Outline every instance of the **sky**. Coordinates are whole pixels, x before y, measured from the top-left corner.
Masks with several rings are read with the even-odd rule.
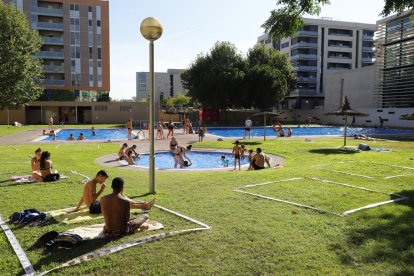
[[[140,23],[147,17],[157,17],[163,25],[164,31],[161,38],[155,41],[155,72],[165,72],[169,68],[186,69],[193,62],[199,53],[208,53],[217,41],[228,41],[232,43],[244,54],[257,42],[257,38],[265,31],[260,27],[270,15],[270,11],[276,8],[276,0],[211,0],[207,1],[191,0],[113,0],[109,2],[110,42],[110,62],[111,86],[110,97],[116,99],[131,99],[136,93],[136,72],[143,71],[149,71],[149,58],[148,41],[143,38],[139,30]],[[335,20],[374,23],[379,19],[384,4],[384,0],[331,0],[331,5],[323,7],[320,15],[312,18],[329,17]]]

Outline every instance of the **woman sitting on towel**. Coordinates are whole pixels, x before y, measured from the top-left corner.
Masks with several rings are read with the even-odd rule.
[[[40,160],[40,168],[39,168],[44,182],[51,182],[56,181],[60,179],[60,175],[52,171],[53,164],[51,160],[49,160],[50,156],[50,153],[47,151],[43,151]]]
[[[43,179],[40,170],[40,161],[42,153],[42,151],[39,147],[35,152],[35,156],[31,158],[32,177],[37,181],[43,181]]]

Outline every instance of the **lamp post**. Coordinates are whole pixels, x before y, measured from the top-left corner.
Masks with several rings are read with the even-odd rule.
[[[155,140],[154,133],[155,107],[154,95],[155,93],[154,88],[155,84],[154,79],[154,41],[161,37],[163,31],[163,27],[159,20],[152,17],[148,17],[141,22],[140,29],[142,36],[146,39],[150,41],[149,48],[149,57],[150,61],[149,65],[150,69],[150,80],[149,115],[149,124],[150,146],[149,171],[149,193],[154,195],[155,191],[155,165],[154,144]]]

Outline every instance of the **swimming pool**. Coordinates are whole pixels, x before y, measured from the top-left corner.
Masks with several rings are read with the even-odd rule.
[[[344,127],[291,127],[293,136],[307,136],[330,135],[343,135]],[[414,130],[400,129],[376,128],[366,128],[348,127],[347,131],[347,135],[351,136],[355,134],[376,135],[414,135]],[[207,133],[223,137],[239,137],[243,138],[244,134],[244,128],[240,127],[234,128],[216,128],[212,127],[208,129]],[[255,137],[263,137],[264,127],[253,127],[251,130],[251,135]],[[276,134],[271,127],[266,127],[266,136],[276,136]],[[285,135],[287,134],[287,127],[284,127]]]
[[[127,140],[127,128],[98,128],[94,130],[97,136],[92,136],[92,129],[62,129],[56,132],[56,140],[67,140],[70,134],[74,134],[73,135],[76,140],[81,132],[83,134],[87,140]],[[53,138],[48,136],[40,140],[45,141],[49,141]],[[132,138],[137,138],[133,133]]]
[[[232,154],[227,152],[210,152],[194,151],[190,151],[185,154],[192,160],[192,166],[183,168],[184,170],[199,169],[209,169],[224,168],[221,159],[222,154],[229,160],[229,164],[228,168],[234,167],[234,159]],[[174,169],[174,160],[172,152],[155,152],[155,166],[157,170]],[[149,154],[141,154],[139,158],[135,160],[135,164],[142,167],[149,167]],[[248,162],[247,155],[241,162],[241,166],[246,165],[250,162]],[[124,160],[123,163],[127,163]],[[180,169],[178,165],[177,169]]]

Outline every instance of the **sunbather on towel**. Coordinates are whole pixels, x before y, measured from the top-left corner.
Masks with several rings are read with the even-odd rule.
[[[42,153],[42,151],[39,147],[35,152],[35,156],[31,158],[32,177],[37,181],[43,181],[42,175],[40,171],[40,161]]]
[[[100,214],[101,212],[101,206],[99,201],[97,200],[105,188],[105,182],[108,177],[108,175],[105,170],[100,170],[96,175],[94,179],[87,182],[84,187],[83,194],[77,206],[72,212],[75,212],[79,210],[83,203],[85,203],[85,205],[89,207],[89,210],[91,214]],[[97,193],[96,191],[96,185],[98,184],[102,185],[100,189]]]
[[[147,215],[131,220],[130,219],[130,209],[151,209],[155,202],[155,198],[149,202],[137,202],[130,199],[123,195],[124,179],[117,177],[112,180],[112,185],[113,193],[105,196],[101,200],[102,212],[105,220],[104,233],[105,237],[116,237],[127,234],[132,234],[138,231],[144,231],[148,229],[148,227],[142,224],[148,219]]]

